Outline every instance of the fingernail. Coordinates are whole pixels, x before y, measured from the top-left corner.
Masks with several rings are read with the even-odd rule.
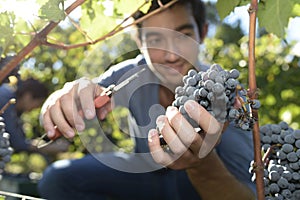
[[[156,121],[157,127],[159,132],[161,132],[161,131],[163,128],[165,124],[165,117],[163,116],[159,116]]]
[[[169,106],[168,108],[167,106],[166,115],[167,115],[171,117],[175,116],[178,112],[178,109],[177,108],[173,106]]]
[[[149,132],[148,137],[148,141],[150,142],[154,141],[152,139],[157,133],[155,129],[151,129]]]
[[[195,108],[195,101],[188,100],[184,105],[184,108],[188,111],[193,111]]]
[[[47,136],[50,138],[52,138],[54,135],[54,131],[51,130],[47,132]]]
[[[91,110],[87,109],[86,111],[85,109],[85,117],[89,119],[93,118],[94,116],[93,112]]]
[[[106,115],[107,115],[107,111],[105,110],[103,110],[100,114],[100,116],[101,120],[105,119]]]
[[[69,130],[69,131],[66,132],[66,133],[69,138],[73,138],[75,135],[75,133],[74,132]]]
[[[84,125],[78,124],[76,125],[75,126],[76,130],[79,131],[83,131],[84,129]]]

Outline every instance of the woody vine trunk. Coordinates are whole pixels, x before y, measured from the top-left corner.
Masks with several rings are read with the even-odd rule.
[[[257,90],[255,70],[255,46],[256,24],[256,14],[258,6],[258,1],[256,0],[252,0],[248,11],[249,11],[250,22],[249,25],[249,53],[248,51],[249,57],[249,75],[248,73],[249,81],[249,86],[248,95],[251,100],[256,99],[258,98],[258,94]],[[258,121],[254,124],[253,131],[254,156],[254,165],[256,166],[253,166],[256,177],[256,182],[257,196],[258,200],[262,200],[265,199],[263,177],[264,177],[263,170],[264,169],[260,148],[261,148],[260,141],[259,125],[258,118],[258,112],[255,108],[252,111],[253,117]]]

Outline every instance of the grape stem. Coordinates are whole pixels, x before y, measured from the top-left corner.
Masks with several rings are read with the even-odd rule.
[[[280,144],[275,144],[271,146],[267,149],[267,150],[263,156],[262,160],[265,166],[267,166],[269,163],[269,159],[270,155],[274,153],[274,148],[276,147],[283,146]]]
[[[248,112],[247,111],[246,107],[245,106],[246,103],[245,102],[240,96],[238,93],[238,90],[244,89],[240,87],[242,86],[238,86],[236,89],[236,96],[238,99],[242,107],[244,113]]]

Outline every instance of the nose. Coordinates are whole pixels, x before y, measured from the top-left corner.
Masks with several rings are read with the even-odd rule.
[[[179,60],[180,56],[180,52],[179,48],[174,40],[170,39],[168,39],[167,45],[165,51],[165,60],[169,62],[177,62],[175,61]]]

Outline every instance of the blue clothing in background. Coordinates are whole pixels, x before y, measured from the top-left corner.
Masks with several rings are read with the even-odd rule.
[[[24,151],[28,151],[29,147],[29,142],[26,138],[25,134],[23,130],[23,124],[20,118],[20,114],[17,112],[15,104],[11,104],[2,115],[5,121],[6,126],[6,130],[10,135],[10,142],[11,146],[14,150],[14,152]],[[11,86],[8,84],[2,84],[0,87],[0,108],[2,108],[10,99],[15,98],[16,98],[15,88]]]

